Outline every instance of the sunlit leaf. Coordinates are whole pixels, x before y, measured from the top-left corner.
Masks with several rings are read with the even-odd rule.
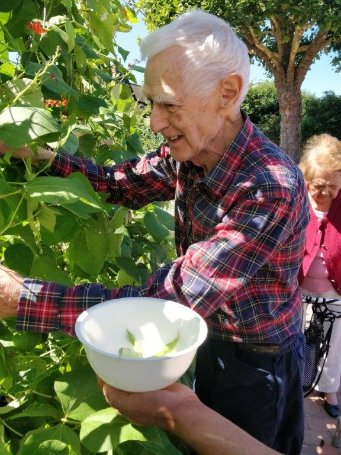
[[[65,374],[55,381],[55,390],[62,407],[64,415],[77,421],[81,421],[95,412],[108,406],[102,393],[98,388],[96,376],[90,366],[86,366],[75,370],[69,373]]]
[[[50,455],[78,455],[80,452],[80,443],[77,434],[67,426],[62,424],[60,424],[53,427],[44,429],[40,429],[29,432],[21,441],[20,448],[20,455],[46,455],[47,453]]]
[[[94,453],[102,452],[114,449],[118,444],[127,440],[140,440],[145,441],[147,438],[122,416],[117,413],[117,411],[111,408],[106,408],[91,415],[84,420],[81,425],[80,438],[84,446],[89,450]]]
[[[74,173],[66,178],[56,177],[39,177],[27,183],[26,189],[31,198],[34,198],[41,202],[66,205],[79,201],[100,211],[104,208],[99,198],[84,175],[78,173]]]
[[[44,109],[38,108],[18,106],[15,106],[4,109],[0,114],[0,134],[1,140],[5,142],[10,147],[17,148],[26,144],[38,138],[43,137],[52,133],[56,133],[60,132],[60,127],[52,115]]]

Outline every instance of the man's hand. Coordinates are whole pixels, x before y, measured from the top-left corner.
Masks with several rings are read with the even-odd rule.
[[[0,141],[0,155],[4,155],[6,153],[10,151],[12,156],[15,158],[19,158],[26,159],[32,157],[33,162],[37,162],[41,160],[53,160],[54,156],[55,156],[55,152],[46,148],[42,147],[38,147],[36,154],[28,147],[22,147],[16,150],[12,150],[6,145]]]
[[[198,398],[191,389],[182,384],[176,383],[158,391],[135,393],[122,391],[108,385],[98,378],[98,383],[103,393],[108,404],[116,409],[134,423],[146,426],[155,425],[168,431],[174,431],[176,423],[175,416],[180,406],[184,406],[199,402]]]
[[[17,312],[17,308],[20,296],[23,279],[18,273],[11,270],[0,265],[0,318],[3,318],[16,316]]]

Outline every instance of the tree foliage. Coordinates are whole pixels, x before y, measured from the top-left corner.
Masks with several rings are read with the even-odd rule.
[[[247,111],[251,119],[265,134],[276,143],[279,144],[280,116],[279,109],[279,105],[274,84],[270,81],[251,85],[243,103],[242,108]]]
[[[340,127],[341,113],[341,96],[331,91],[327,91],[319,98],[307,94],[303,94],[303,104],[302,127],[302,141],[304,142],[311,136],[316,134],[327,133],[341,140],[341,131]]]
[[[300,140],[301,100],[301,89],[302,83],[311,65],[323,52],[332,53],[335,66],[340,71],[341,41],[341,22],[338,17],[341,6],[341,0],[288,0],[281,2],[274,0],[267,1],[249,0],[228,1],[218,0],[205,0],[201,1],[189,0],[161,0],[156,3],[149,0],[141,0],[149,28],[154,28],[169,22],[174,16],[191,8],[198,7],[213,13],[229,22],[247,45],[252,58],[257,59],[269,73],[273,75],[280,107],[281,121],[280,142],[283,148],[296,159],[298,155]]]

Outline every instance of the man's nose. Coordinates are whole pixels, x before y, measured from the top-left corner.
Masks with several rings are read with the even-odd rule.
[[[162,130],[168,126],[169,122],[167,113],[165,109],[162,105],[155,103],[154,102],[152,109],[150,119],[150,127],[153,132],[157,134],[158,133],[162,132]]]

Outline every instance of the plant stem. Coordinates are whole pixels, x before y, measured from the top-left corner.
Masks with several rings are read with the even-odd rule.
[[[52,399],[55,398],[54,396],[46,394],[44,394],[35,390],[31,390],[31,393],[36,395],[39,396],[46,398]]]
[[[14,220],[18,212],[22,202],[24,199],[25,195],[23,194],[21,199],[19,203],[13,213],[11,218],[9,222],[0,233],[0,236],[2,236],[6,230],[12,227],[13,220]]]
[[[14,99],[11,103],[11,105],[15,105],[21,97],[22,97],[34,87],[35,88],[38,83],[39,79],[41,79],[47,72],[50,67],[54,65],[56,61],[60,54],[60,49],[57,45],[57,49],[50,62],[48,62],[44,68],[37,72],[35,76],[31,81]]]
[[[24,436],[24,435],[20,433],[9,425],[5,420],[1,419],[0,418],[0,423],[1,423],[5,426],[12,432],[14,433],[21,438]]]

